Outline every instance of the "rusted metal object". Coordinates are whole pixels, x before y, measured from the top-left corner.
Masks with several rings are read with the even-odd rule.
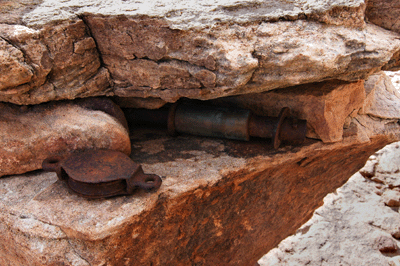
[[[169,134],[174,135],[180,133],[241,140],[248,141],[251,137],[266,138],[272,139],[275,150],[284,142],[291,144],[301,144],[305,139],[307,129],[305,120],[295,119],[290,117],[290,109],[286,107],[282,109],[278,117],[259,116],[254,114],[249,110],[242,109],[182,103],[173,105],[169,108],[164,108],[156,110],[136,109],[130,109],[125,111],[127,119],[132,123],[163,127],[167,127]]]
[[[251,112],[248,110],[240,109],[224,108],[213,106],[203,106],[197,105],[179,104],[176,108],[174,119],[174,125],[167,130],[172,133],[185,133],[195,135],[244,140],[248,141],[250,138],[248,130],[248,122]]]
[[[118,151],[103,149],[97,150],[90,150],[79,152],[65,158],[59,157],[50,157],[43,161],[42,166],[43,170],[52,172],[56,172],[59,179],[65,181],[73,191],[84,197],[91,198],[102,198],[115,196],[132,194],[138,188],[149,190],[157,189],[161,186],[162,180],[158,175],[144,173],[141,166],[135,163],[126,155]]]

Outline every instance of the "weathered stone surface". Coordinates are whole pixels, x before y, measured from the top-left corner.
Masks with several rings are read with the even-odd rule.
[[[392,41],[386,38],[392,33],[382,31],[377,27],[369,25],[363,30],[358,31],[342,27],[330,28],[317,23],[301,21],[291,22],[264,23],[247,27],[236,25],[197,32],[187,32],[171,30],[165,22],[153,19],[135,19],[123,17],[106,17],[86,16],[86,20],[99,47],[100,53],[105,55],[103,60],[115,81],[115,95],[124,97],[160,98],[167,102],[173,102],[182,97],[202,99],[216,98],[229,95],[263,91],[305,83],[309,83],[334,78],[353,81],[364,78],[384,65],[400,47],[394,35]],[[376,40],[383,41],[379,45]],[[386,55],[385,59],[381,56]]]
[[[0,24],[4,23],[5,24],[23,24],[23,15],[28,12],[35,8],[36,5],[40,4],[43,0],[4,0],[0,2],[0,12],[3,16],[0,16]]]
[[[301,148],[284,147],[274,152],[269,141],[243,142],[186,136],[168,137],[164,131],[132,129],[132,158],[143,165],[144,171],[163,175],[163,185],[157,192],[150,194],[142,192],[132,196],[101,200],[85,200],[69,192],[63,183],[57,182],[54,174],[36,173],[32,175],[4,178],[0,180],[0,230],[6,241],[0,242],[2,255],[0,263],[6,265],[50,265],[60,263],[72,265],[117,265],[121,264],[186,265],[194,264],[207,265],[252,265],[257,258],[277,244],[281,239],[295,231],[301,223],[308,219],[326,193],[343,184],[365,161],[369,154],[395,139],[400,139],[400,125],[394,123],[389,127],[373,127],[361,139],[352,129],[340,143],[328,144],[309,140]],[[378,228],[393,210],[386,210],[384,215],[377,214],[381,219],[373,226],[380,234],[362,230],[358,236],[374,236],[366,243],[368,255],[380,252],[374,246],[374,240],[382,234]],[[398,220],[394,217],[386,227],[393,236],[398,236]],[[384,206],[378,195],[385,187],[380,187],[375,195],[379,203]],[[346,195],[359,199],[352,188]],[[382,259],[372,256],[372,266]],[[337,243],[346,243],[347,235]],[[344,218],[335,213],[332,217],[339,219]],[[363,206],[349,210],[364,210]],[[378,135],[373,133],[373,129],[378,129]],[[355,251],[347,247],[348,252]]]
[[[16,68],[7,71],[8,75],[2,77],[3,81],[0,86],[1,100],[18,104],[34,104],[54,100],[103,95],[107,94],[109,83],[109,76],[108,71],[101,67],[99,55],[93,38],[88,35],[85,24],[80,20],[62,22],[56,26],[50,25],[38,30],[19,25],[0,24],[0,36],[12,46],[16,55],[20,54],[17,61],[19,67],[26,67],[20,71]],[[17,79],[16,74],[27,76],[23,79]],[[16,86],[7,86],[10,82]],[[4,60],[0,53],[0,61]]]
[[[400,33],[400,21],[399,17],[400,7],[400,2],[396,0],[368,0],[365,13],[366,17],[369,21],[386,29],[392,30]]]
[[[381,236],[376,239],[375,245],[377,249],[381,252],[386,253],[397,253],[395,252],[399,249],[398,248],[396,241],[390,236],[384,235],[386,236]]]
[[[53,265],[61,262],[70,265],[193,265],[249,265],[306,221],[328,191],[332,190],[341,185],[364,163],[369,154],[393,140],[385,136],[376,136],[368,143],[360,144],[350,137],[340,142],[328,145],[320,142],[312,142],[297,148],[286,147],[274,152],[268,142],[243,142],[186,136],[171,138],[164,132],[138,129],[132,132],[133,146],[132,158],[143,165],[144,171],[163,175],[163,185],[157,192],[151,193],[140,192],[136,195],[102,200],[87,200],[70,193],[64,184],[58,181],[54,174],[36,173],[32,175],[8,177],[0,180],[0,231],[5,238],[0,243],[0,264],[5,265]]]
[[[306,17],[321,22],[334,25],[344,25],[352,27],[364,27],[364,14],[365,4],[363,0],[356,0],[346,1],[342,0],[320,1],[316,0],[307,1],[299,0],[289,1],[264,1],[246,0],[238,2],[212,0],[183,2],[176,0],[172,0],[161,3],[154,0],[147,1],[119,0],[110,0],[99,2],[95,0],[89,0],[84,3],[76,0],[57,2],[50,0],[45,0],[32,11],[22,18],[25,23],[33,25],[40,25],[56,20],[62,20],[74,18],[79,14],[88,13],[108,15],[118,14],[132,16],[145,16],[165,19],[171,26],[171,28],[184,30],[191,29],[200,29],[224,23],[242,23],[266,21],[276,21],[280,19],[293,20]]]
[[[400,69],[400,51],[396,52],[395,52],[392,57],[387,64],[386,64],[381,68],[382,70],[395,71],[399,71]]]
[[[365,98],[364,82],[360,81],[352,83],[336,81],[317,83],[297,86],[268,92],[242,95],[217,99],[213,102],[217,104],[227,104],[240,107],[251,110],[257,114],[277,117],[282,108],[286,107],[290,108],[294,117],[301,119],[307,120],[308,129],[307,136],[323,140],[325,142],[333,142],[342,140],[343,134],[343,128],[346,118],[353,113],[357,113],[363,105]]]
[[[129,135],[127,129],[118,121],[113,117],[101,111],[95,111],[86,109],[77,104],[69,102],[62,102],[60,103],[46,104],[28,107],[2,103],[0,105],[0,176],[23,173],[34,170],[41,169],[42,161],[49,156],[58,155],[64,155],[75,150],[90,148],[106,148],[119,150],[129,155],[131,149]]]
[[[399,35],[376,26],[364,23],[364,1],[332,1],[328,4],[323,1],[267,1],[261,2],[252,0],[236,3],[214,1],[182,3],[178,1],[169,1],[160,5],[155,2],[134,1],[90,1],[83,3],[73,0],[57,3],[47,0],[37,5],[35,1],[28,1],[27,5],[34,8],[30,13],[21,12],[23,26],[2,24],[0,35],[21,49],[33,61],[26,63],[35,71],[32,80],[25,86],[8,86],[0,95],[0,100],[21,104],[37,103],[56,99],[82,97],[97,95],[114,95],[126,98],[155,98],[165,102],[174,102],[183,97],[205,100],[224,96],[266,91],[296,85],[335,79],[353,81],[367,77],[389,63],[400,50]],[[28,54],[30,50],[36,51],[34,56]]]
[[[366,93],[366,100],[360,114],[367,114],[371,116],[376,117],[387,119],[400,119],[400,92],[395,88],[390,79],[385,73],[382,72],[371,76],[364,84]]]
[[[163,186],[155,193],[140,192],[136,195],[102,200],[85,200],[69,192],[64,184],[56,181],[55,175],[38,172],[20,176],[11,176],[0,179],[0,235],[5,236],[0,243],[0,264],[9,265],[127,265],[134,264],[147,265],[251,265],[255,260],[308,219],[325,194],[343,184],[365,161],[368,155],[390,142],[400,139],[400,126],[396,117],[375,117],[372,112],[357,114],[364,96],[360,80],[385,67],[392,67],[400,50],[400,35],[364,22],[364,1],[333,1],[331,6],[325,1],[267,2],[244,1],[232,4],[211,1],[195,3],[176,2],[91,1],[27,1],[25,7],[20,0],[0,7],[12,7],[13,20],[0,25],[0,35],[7,53],[1,54],[1,61],[21,69],[27,80],[14,84],[15,74],[7,74],[0,95],[0,100],[23,104],[38,103],[56,99],[87,97],[93,95],[119,96],[123,100],[134,96],[134,105],[151,108],[186,97],[204,100],[223,96],[261,92],[307,83],[336,80],[339,89],[320,94],[328,98],[336,92],[342,97],[336,131],[324,132],[326,142],[339,141],[330,145],[308,139],[302,147],[286,147],[274,151],[268,141],[243,142],[180,136],[172,139],[164,132],[135,129],[131,137],[134,141],[132,158],[143,165],[145,171],[164,176]],[[59,117],[92,116],[79,106],[74,112],[53,112]],[[71,150],[80,148],[76,134],[71,134]],[[83,123],[79,127],[92,136],[101,130],[83,127]],[[130,142],[127,134],[113,138],[117,142]],[[40,134],[45,133],[46,119],[39,119]],[[96,147],[104,142],[89,139],[89,144]],[[371,111],[378,102],[376,96],[368,107]],[[46,152],[57,146],[45,142]],[[15,142],[26,137],[17,134]],[[40,154],[33,159],[41,162]],[[32,114],[40,117],[40,111]]]
[[[23,53],[4,40],[5,39],[0,38],[0,73],[3,73],[0,77],[0,91],[8,87],[14,87],[19,85],[30,81],[33,75],[32,70],[24,61]]]
[[[360,172],[364,177],[369,178],[378,183],[386,184],[390,187],[400,187],[400,152],[398,152],[400,147],[400,143],[396,143],[398,144],[388,146],[378,152],[372,157],[368,161],[366,165]]]
[[[385,74],[389,77],[391,78],[392,83],[398,90],[399,92],[400,90],[400,71],[395,72],[393,71],[385,71]]]
[[[326,265],[378,265],[387,266],[400,265],[400,254],[398,250],[399,243],[398,239],[399,235],[400,214],[391,207],[385,205],[382,196],[393,190],[393,179],[397,179],[397,189],[400,185],[400,177],[393,172],[391,174],[375,172],[375,176],[383,176],[394,175],[392,180],[383,178],[383,183],[377,183],[356,173],[342,188],[324,198],[324,205],[315,211],[313,218],[305,224],[292,236],[281,242],[278,247],[272,250],[258,262],[262,266],[321,265],[321,261]],[[378,165],[391,164],[392,159],[400,156],[399,142],[388,146],[369,159]],[[388,257],[386,252],[393,252]]]
[[[382,195],[382,200],[385,204],[386,206],[393,207],[400,207],[400,192],[395,190],[386,190]]]
[[[367,0],[366,19],[371,22],[384,28],[390,30],[400,33],[400,21],[399,17],[400,9],[400,2],[396,0]],[[400,70],[400,50],[394,54],[389,62],[381,69],[386,70],[391,70],[393,71]]]

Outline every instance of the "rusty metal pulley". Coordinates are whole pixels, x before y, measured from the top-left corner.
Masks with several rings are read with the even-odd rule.
[[[249,110],[238,108],[232,108],[194,104],[180,103],[172,105],[170,108],[163,108],[155,110],[137,109],[131,109],[125,110],[125,114],[128,121],[133,124],[144,124],[153,126],[166,127],[170,135],[175,135],[178,133],[185,133],[195,135],[234,139],[248,141],[251,137],[266,138],[272,139],[273,145],[276,150],[282,142],[293,144],[301,144],[305,139],[307,127],[305,120],[296,119],[290,117],[290,109],[286,107],[282,109],[278,117],[259,116],[254,114]]]
[[[52,172],[56,172],[59,179],[64,181],[68,184],[69,188],[83,197],[92,198],[102,198],[115,196],[132,194],[138,188],[149,190],[158,189],[161,185],[162,181],[159,175],[151,174],[145,174],[142,169],[141,165],[135,163],[124,153],[117,151],[105,149],[100,149],[96,150],[87,150],[73,154],[65,158],[59,157],[50,157],[43,161],[42,166],[43,170]]]

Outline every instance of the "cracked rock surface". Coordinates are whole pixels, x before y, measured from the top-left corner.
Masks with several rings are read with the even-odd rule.
[[[297,85],[336,79],[347,81],[363,79],[383,68],[395,68],[399,66],[400,42],[399,34],[365,22],[365,2],[360,0],[348,1],[263,1],[249,0],[237,2],[211,0],[186,3],[179,1],[87,1],[83,3],[73,0],[60,2],[51,0],[34,1],[1,2],[0,44],[5,47],[0,57],[0,69],[15,69],[16,73],[10,73],[0,78],[0,100],[20,104],[35,104],[48,101],[103,95],[137,99],[148,99],[148,108],[154,107],[153,99],[159,103],[174,102],[183,97],[205,100],[219,97],[265,91]]]

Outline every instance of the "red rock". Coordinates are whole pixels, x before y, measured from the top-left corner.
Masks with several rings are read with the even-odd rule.
[[[365,93],[362,81],[351,83],[337,81],[333,82],[329,82],[317,83],[297,86],[258,94],[248,94],[234,97],[222,98],[215,100],[216,103],[224,104],[229,103],[229,104],[252,110],[259,115],[277,116],[282,108],[289,107],[292,111],[292,115],[297,118],[307,120],[308,129],[307,136],[320,139],[326,142],[334,142],[342,140],[343,134],[343,126],[347,117],[361,108],[365,99]]]
[[[118,121],[113,117],[101,111],[96,111],[83,108],[82,106],[88,105],[89,99],[78,104],[71,102],[61,102],[32,106],[18,106],[4,103],[0,103],[0,176],[25,173],[26,172],[41,169],[42,161],[49,156],[56,155],[64,155],[75,150],[91,148],[106,148],[118,150],[130,155],[130,141],[127,129]]]
[[[379,236],[375,241],[375,246],[380,252],[387,253],[395,253],[398,249],[397,243],[396,242],[392,237],[383,235],[381,236]]]

